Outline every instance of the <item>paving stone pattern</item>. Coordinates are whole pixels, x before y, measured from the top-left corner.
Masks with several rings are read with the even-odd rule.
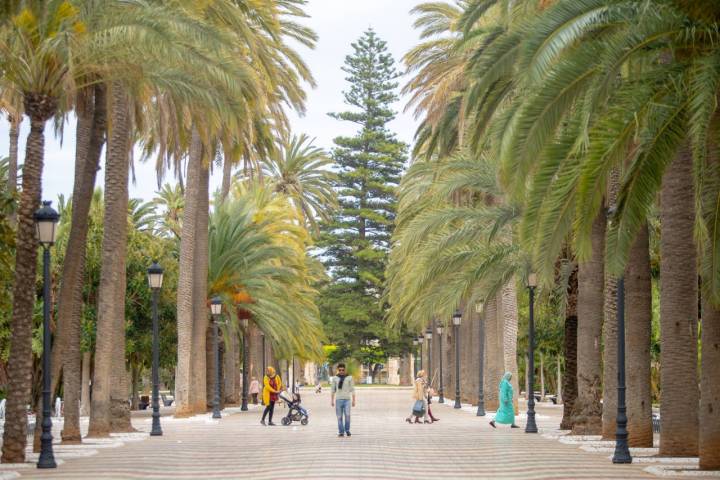
[[[538,423],[542,434],[529,435],[521,429],[491,428],[487,422],[491,417],[476,417],[471,406],[456,411],[449,405],[433,404],[433,413],[442,420],[432,425],[410,425],[404,422],[412,403],[410,390],[399,388],[358,388],[358,404],[352,415],[352,438],[337,438],[336,421],[327,390],[319,395],[309,390],[303,390],[303,403],[310,411],[310,425],[280,426],[280,416],[287,410],[276,407],[275,427],[260,426],[260,410],[252,405],[249,413],[229,408],[221,420],[212,420],[209,414],[185,419],[163,418],[164,437],[148,437],[150,418],[134,418],[133,422],[139,433],[92,441],[83,446],[57,446],[56,455],[61,464],[55,471],[41,471],[28,464],[21,466],[3,465],[0,469],[0,478],[129,479],[324,479],[416,479],[434,477],[457,479],[637,479],[660,478],[645,470],[647,463],[620,466],[611,464],[605,445],[594,439],[579,439],[565,443],[558,441],[559,407],[539,407]],[[582,450],[583,440],[590,442],[590,451]],[[524,417],[517,420],[524,425]]]

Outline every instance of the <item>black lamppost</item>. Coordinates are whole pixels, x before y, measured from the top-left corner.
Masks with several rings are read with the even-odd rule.
[[[439,351],[439,403],[444,403],[444,396],[443,373],[443,355],[442,351],[443,331],[443,325],[441,324],[437,326],[436,331],[438,335]]]
[[[458,310],[456,310],[452,317],[453,323],[453,333],[455,345],[455,352],[456,356],[455,361],[455,398],[454,409],[461,409],[460,392],[460,352],[459,329],[462,319],[462,313]]]
[[[412,344],[413,342],[413,355],[414,359],[413,366],[413,379],[417,377],[417,372],[419,371],[417,349],[418,343],[417,338],[413,337]]]
[[[628,439],[626,407],[625,396],[626,392],[625,377],[625,298],[624,277],[620,277],[617,282],[617,340],[618,398],[617,402],[616,429],[616,445],[612,461],[619,464],[628,463],[632,463],[632,458],[629,451],[627,439]]]
[[[247,332],[249,323],[248,319],[241,319],[242,330],[243,334],[243,361],[242,384],[242,396],[241,411],[248,411],[248,380],[247,376],[248,364],[248,337]]]
[[[43,400],[41,450],[36,468],[56,468],[52,444],[51,399],[51,343],[50,320],[50,265],[51,261],[50,248],[55,242],[57,233],[56,227],[60,217],[58,213],[51,206],[51,201],[42,201],[42,207],[35,212],[34,217],[36,228],[37,239],[43,248],[43,393]]]
[[[423,368],[423,351],[424,335],[421,333],[417,338],[418,343],[420,348],[420,352],[419,356],[420,360],[420,370],[424,369]]]
[[[534,380],[534,336],[535,332],[534,327],[534,300],[535,290],[537,286],[537,277],[535,273],[529,273],[528,278],[529,302],[529,331],[528,373],[528,404],[527,421],[525,431],[527,433],[538,433],[535,417]]]
[[[485,416],[484,395],[484,331],[483,310],[484,306],[482,302],[478,302],[476,305],[476,312],[478,316],[479,334],[479,374],[478,397],[478,406],[476,416]]]
[[[432,373],[432,334],[433,336],[432,328],[429,327],[425,332],[425,337],[427,340],[427,352],[428,360],[427,369],[427,373],[430,385],[432,385],[433,376]]]
[[[163,282],[163,270],[157,262],[153,261],[152,265],[147,270],[148,281],[152,294],[152,398],[152,428],[150,434],[152,436],[162,436],[163,433],[160,422],[159,391],[159,336],[158,313],[158,302],[159,292]]]
[[[265,335],[263,331],[260,331],[262,347],[262,373],[261,377],[265,374],[266,368],[266,350]]]
[[[213,318],[213,345],[215,368],[215,383],[213,403],[213,411],[212,418],[217,419],[222,418],[220,411],[220,362],[219,358],[218,331],[218,327],[222,310],[222,300],[216,295],[211,301],[211,311]]]

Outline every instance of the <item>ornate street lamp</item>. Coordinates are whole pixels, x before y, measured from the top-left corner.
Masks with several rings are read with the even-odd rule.
[[[57,211],[52,208],[50,201],[42,201],[42,207],[35,212],[34,216],[37,239],[43,248],[43,392],[43,407],[41,445],[41,451],[36,468],[57,468],[54,456],[52,442],[51,401],[51,365],[50,298],[50,265],[51,261],[50,250],[56,240],[57,231],[56,227],[60,217]]]
[[[528,404],[527,421],[525,431],[527,433],[538,433],[535,417],[534,378],[534,337],[535,333],[534,324],[534,302],[535,290],[537,286],[537,275],[531,272],[528,276],[529,306],[529,337],[528,368]]]
[[[443,355],[442,351],[443,331],[443,325],[441,324],[437,326],[436,331],[438,335],[439,351],[439,398],[438,402],[442,404],[444,401],[443,373]]]
[[[455,398],[454,409],[461,409],[460,392],[460,352],[459,329],[462,319],[462,313],[458,310],[456,310],[452,317],[453,325],[453,332],[455,344],[455,351],[456,355],[455,364]]]
[[[475,308],[478,316],[479,332],[479,374],[478,397],[478,406],[476,416],[485,416],[484,395],[484,332],[483,309],[484,307],[483,302],[477,302]]]
[[[432,387],[432,381],[433,377],[432,372],[432,339],[433,333],[432,328],[428,327],[425,333],[425,337],[427,340],[427,351],[428,361],[427,368],[428,382]]]
[[[158,313],[158,302],[159,292],[162,286],[163,280],[163,270],[157,262],[153,261],[152,265],[147,269],[148,283],[152,293],[152,396],[152,428],[150,434],[152,436],[162,436],[163,433],[160,422],[159,393],[159,336]]]
[[[220,316],[222,313],[222,300],[216,295],[211,301],[211,311],[213,319],[213,345],[215,369],[215,385],[213,403],[213,411],[212,418],[217,419],[222,418],[220,411],[220,362],[219,358],[218,331],[218,327],[220,320]]]
[[[243,339],[243,361],[242,384],[242,396],[241,411],[248,411],[248,380],[247,376],[248,364],[248,337],[247,332],[249,323],[248,319],[245,318],[241,320]]]
[[[624,277],[621,276],[617,282],[617,349],[618,389],[617,394],[618,398],[617,403],[616,428],[616,444],[612,462],[617,464],[628,463],[632,463],[632,458],[629,451],[628,444],[627,418],[625,396],[626,392],[625,377],[625,296]]]

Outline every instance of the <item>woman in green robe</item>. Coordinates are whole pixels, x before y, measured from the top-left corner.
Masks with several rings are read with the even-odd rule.
[[[496,428],[496,423],[503,424],[507,424],[511,425],[511,428],[519,428],[515,423],[515,414],[513,404],[513,389],[510,380],[512,376],[510,372],[506,372],[503,377],[499,385],[499,406],[494,420],[489,423],[494,428]]]

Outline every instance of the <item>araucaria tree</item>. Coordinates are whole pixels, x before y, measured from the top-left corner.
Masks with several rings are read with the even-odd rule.
[[[391,104],[397,100],[397,73],[394,60],[383,41],[371,29],[352,45],[353,53],[346,57],[344,68],[350,87],[343,95],[351,110],[330,114],[334,118],[358,125],[359,129],[353,137],[337,137],[332,155],[337,167],[336,189],[339,197],[339,210],[332,220],[324,224],[321,241],[322,257],[333,278],[323,291],[320,303],[322,317],[331,341],[338,345],[338,356],[353,356],[367,363],[375,363],[394,346],[384,326],[384,306],[381,300],[385,270],[396,211],[396,191],[406,157],[407,146],[386,127],[396,116]]]

